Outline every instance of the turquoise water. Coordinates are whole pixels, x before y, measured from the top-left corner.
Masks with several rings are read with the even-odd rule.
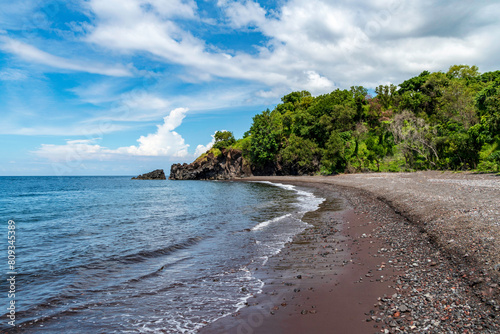
[[[148,181],[132,180],[128,177],[0,177],[0,213],[3,220],[0,241],[7,249],[7,225],[9,219],[16,221],[16,323],[22,331],[50,333],[129,333],[146,332],[192,333],[204,325],[237,310],[251,295],[260,292],[263,283],[253,276],[252,268],[266,262],[268,257],[278,252],[287,240],[307,226],[301,219],[305,212],[316,209],[321,200],[309,193],[291,186],[257,183],[194,181]],[[1,296],[2,313],[0,329],[8,329],[5,306],[9,304],[7,285],[2,285]],[[7,279],[7,252],[0,264],[3,282]]]

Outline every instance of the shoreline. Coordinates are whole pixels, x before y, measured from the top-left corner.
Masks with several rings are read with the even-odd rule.
[[[472,271],[470,263],[474,263],[474,256],[457,262],[456,250],[443,248],[431,221],[422,224],[422,214],[405,206],[403,193],[413,191],[411,182],[421,183],[425,180],[449,180],[445,182],[431,181],[431,191],[441,195],[443,185],[451,187],[464,178],[468,182],[490,182],[488,189],[499,193],[495,176],[460,175],[425,172],[408,174],[378,174],[346,175],[331,177],[251,177],[241,181],[265,181],[285,183],[307,188],[327,199],[317,211],[305,214],[304,220],[314,226],[297,236],[262,268],[256,272],[265,283],[262,293],[248,300],[248,306],[203,328],[199,333],[345,333],[446,332],[454,333],[493,332],[499,331],[498,282],[494,273],[485,269]],[[437,219],[448,214],[443,209],[434,214]],[[335,198],[341,198],[343,209],[338,208]],[[413,196],[409,206],[420,199]],[[388,193],[394,194],[403,200],[392,198]],[[483,197],[492,194],[479,191]],[[444,197],[438,206],[449,200]],[[424,209],[428,203],[421,203]],[[463,241],[457,238],[457,244]]]

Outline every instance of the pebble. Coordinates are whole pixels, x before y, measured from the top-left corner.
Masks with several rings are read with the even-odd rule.
[[[382,327],[378,332],[389,333],[500,333],[500,303],[498,297],[500,290],[500,280],[488,272],[488,268],[493,272],[500,272],[500,253],[495,253],[496,245],[488,252],[485,246],[500,241],[485,228],[485,236],[469,232],[460,234],[454,229],[447,227],[447,221],[456,225],[458,220],[448,214],[448,208],[456,206],[466,208],[472,204],[466,202],[460,203],[455,195],[453,200],[445,198],[449,188],[456,196],[461,194],[448,186],[421,192],[428,197],[432,196],[434,203],[424,202],[417,190],[422,186],[410,183],[421,176],[409,173],[410,182],[404,184],[406,188],[394,186],[389,193],[381,190],[380,186],[388,182],[378,174],[372,179],[366,180],[360,175],[359,185],[349,179],[349,189],[343,188],[342,192],[357,211],[369,213],[372,223],[379,226],[371,235],[386,241],[386,245],[374,251],[379,257],[383,257],[385,273],[395,275],[394,287],[399,292],[378,299],[375,310],[366,320],[376,322],[378,318]],[[354,186],[367,189],[376,196],[386,198],[390,195],[400,208],[409,208],[404,210],[400,209],[400,213],[417,212],[425,212],[427,206],[432,207],[432,217],[419,220],[426,225],[412,224],[363,190],[353,189]],[[458,255],[457,260],[475,261],[479,254],[481,263],[491,263],[488,267],[477,264],[469,266],[465,263],[451,261],[446,249],[440,247],[459,247],[458,252],[463,251],[467,256]],[[486,203],[492,203],[491,213],[500,219],[498,196],[490,197],[484,192],[482,200]],[[488,218],[474,217],[474,224],[481,224],[481,220]],[[449,175],[435,177],[446,181]],[[443,244],[436,244],[436,238],[443,240]],[[500,178],[496,189],[497,193],[500,188]],[[401,174],[394,178],[401,178],[407,174]],[[497,205],[492,204],[495,197]],[[436,198],[443,195],[443,199]]]

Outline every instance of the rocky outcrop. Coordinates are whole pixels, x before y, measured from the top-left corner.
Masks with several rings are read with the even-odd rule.
[[[163,169],[158,169],[151,172],[140,175],[136,177],[131,178],[133,179],[144,180],[166,180],[166,177]]]
[[[222,149],[221,154],[216,156],[212,153],[208,153],[201,156],[191,164],[172,164],[169,179],[174,180],[226,180],[241,177],[250,176],[252,173],[249,165],[245,159],[244,159],[240,150],[232,149]]]

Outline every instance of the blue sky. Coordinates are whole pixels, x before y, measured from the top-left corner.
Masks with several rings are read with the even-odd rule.
[[[398,83],[425,70],[444,71],[452,64],[478,65],[482,72],[498,69],[500,4],[492,1],[454,1],[352,0],[348,1],[306,0],[255,1],[207,0],[151,0],[21,1],[12,3],[3,0],[0,9],[0,142],[2,156],[0,175],[134,175],[158,168],[168,169],[174,162],[189,162],[209,147],[215,130],[231,130],[238,138],[250,127],[252,116],[279,103],[280,97],[294,90],[307,90],[316,95],[355,85],[373,88],[380,84]]]

